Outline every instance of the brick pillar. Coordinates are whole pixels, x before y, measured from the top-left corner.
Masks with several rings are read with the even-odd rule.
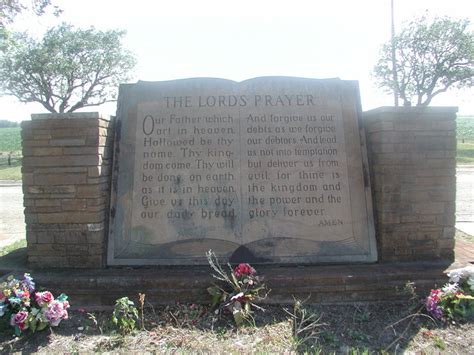
[[[32,120],[22,122],[23,156],[23,165],[22,170],[28,256],[29,266],[37,268],[49,267],[94,268],[105,266],[106,254],[106,241],[107,219],[109,207],[112,135],[110,119],[97,113],[69,113],[67,114],[42,114],[32,115]]]
[[[405,261],[442,259],[449,260],[454,259],[455,209],[456,140],[455,123],[457,107],[431,107],[427,108],[411,107],[383,107],[363,113],[366,131],[376,226],[377,241],[380,261]]]

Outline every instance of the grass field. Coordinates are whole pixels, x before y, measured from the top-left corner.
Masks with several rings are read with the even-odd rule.
[[[21,128],[19,127],[14,127],[10,128],[0,128],[0,180],[21,180]],[[11,152],[11,166],[8,165],[8,156]]]
[[[11,128],[0,128],[0,152],[21,152],[22,147],[21,146],[21,127],[13,127]]]
[[[474,116],[461,116],[457,118],[457,164],[474,164]]]

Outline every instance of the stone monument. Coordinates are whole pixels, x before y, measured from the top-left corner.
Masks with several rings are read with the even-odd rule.
[[[190,79],[162,82],[143,82],[121,86],[117,114],[108,253],[108,265],[189,265],[206,263],[205,252],[212,248],[217,255],[235,262],[274,263],[370,262],[377,260],[364,135],[359,126],[360,106],[357,82],[334,79],[323,80],[277,77],[250,79],[241,83],[220,79]]]

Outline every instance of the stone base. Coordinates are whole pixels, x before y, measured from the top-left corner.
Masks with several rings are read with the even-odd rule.
[[[265,277],[266,282],[271,291],[265,303],[272,304],[287,304],[293,302],[293,297],[308,299],[309,304],[344,304],[357,302],[402,301],[407,299],[407,295],[403,295],[403,290],[407,282],[413,282],[419,296],[427,295],[431,288],[442,285],[448,281],[444,273],[450,264],[439,262],[418,262],[416,263],[392,263],[364,265],[323,265],[299,267],[258,267],[259,274]],[[125,296],[136,299],[139,292],[145,293],[149,302],[155,305],[172,304],[178,301],[184,303],[209,303],[209,298],[206,289],[213,282],[209,267],[187,267],[175,268],[156,267],[152,268],[114,268],[99,270],[76,270],[34,271],[33,275],[38,285],[52,291],[56,294],[63,292],[69,295],[71,303],[75,308],[99,309],[112,307],[116,299]]]

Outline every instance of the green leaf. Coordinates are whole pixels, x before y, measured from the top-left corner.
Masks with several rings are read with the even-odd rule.
[[[68,296],[66,294],[62,293],[57,297],[57,299],[58,301],[63,302],[67,301],[68,300]]]
[[[246,318],[243,311],[241,310],[236,310],[234,311],[233,312],[233,317],[235,322],[238,327],[242,326],[245,323],[246,319]]]
[[[47,328],[49,324],[45,322],[39,322],[38,326],[37,327],[37,331],[41,331]]]
[[[222,293],[221,289],[218,287],[214,285],[207,288],[208,293],[212,296],[220,296]]]
[[[37,322],[38,322],[36,318],[34,318],[29,321],[29,327],[33,333],[36,331],[37,327]]]

